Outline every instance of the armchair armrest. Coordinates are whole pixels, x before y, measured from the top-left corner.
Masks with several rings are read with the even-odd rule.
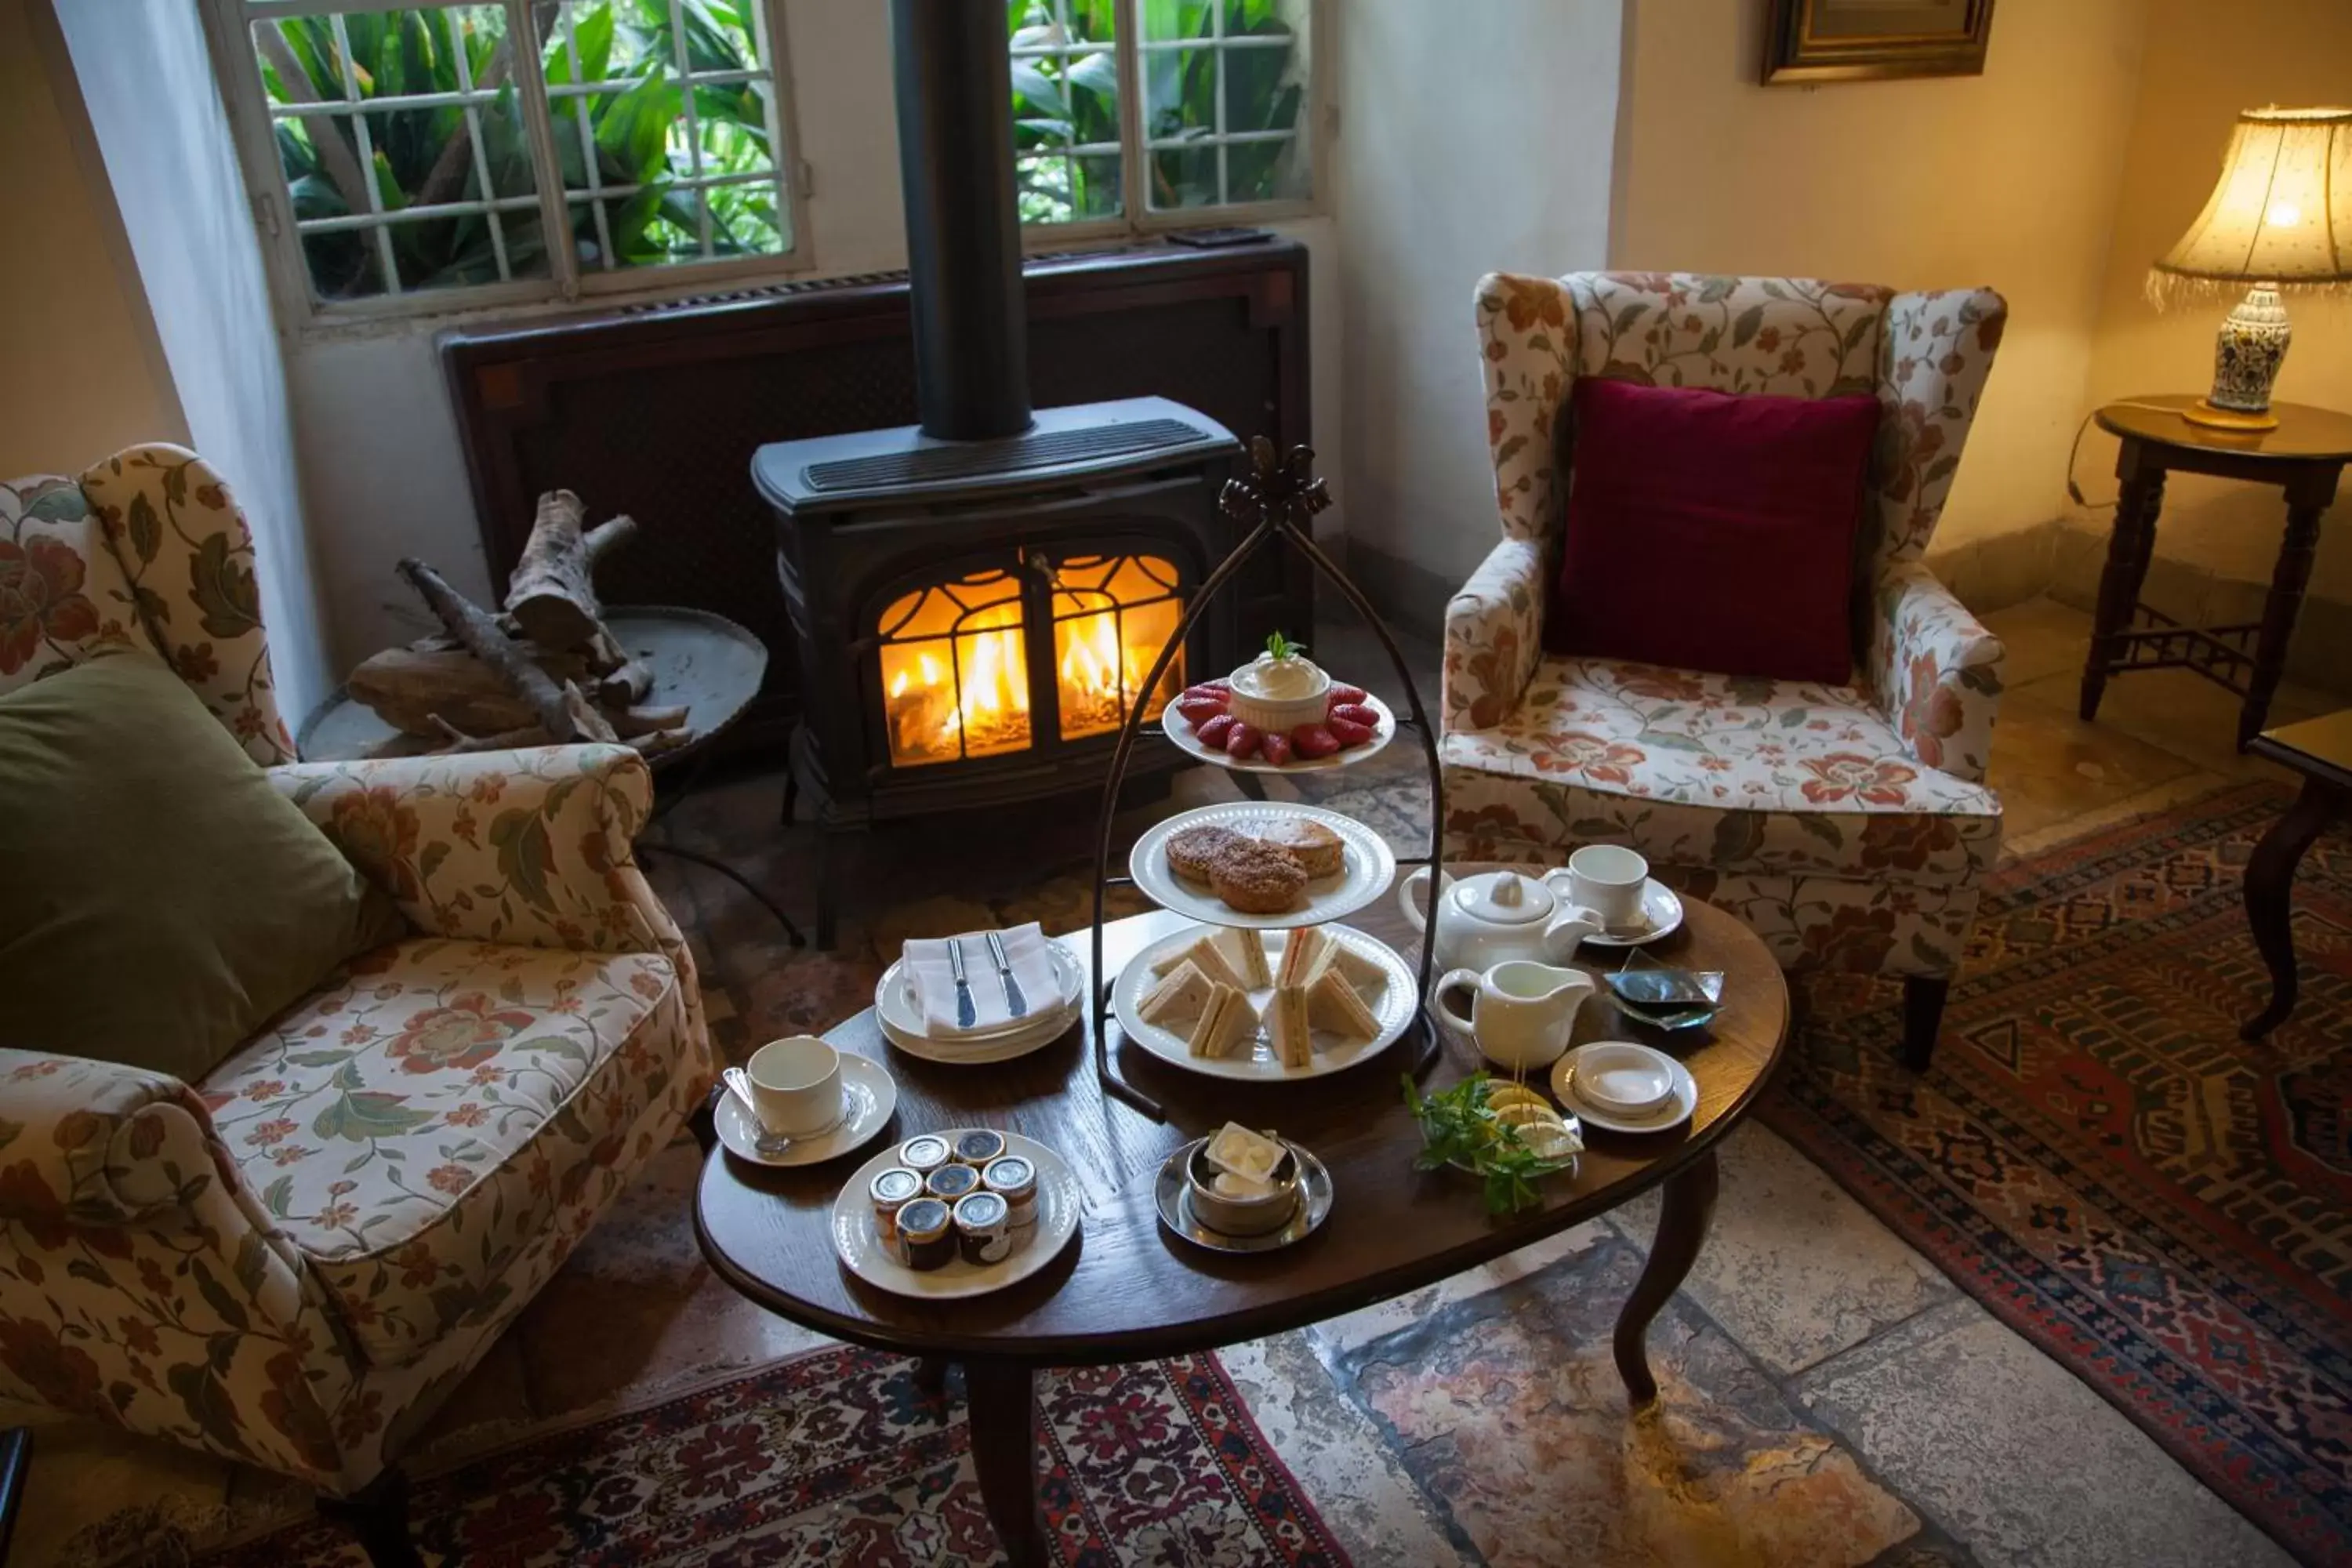
[[[576,745],[343,763],[305,763],[270,770],[272,779],[355,865],[391,897],[412,924],[428,933],[520,945],[610,952],[653,951],[659,934],[625,879],[635,876],[631,845],[651,809],[650,773],[638,752],[614,745]],[[671,934],[675,929],[649,896],[646,902]]]
[[[1885,565],[1878,579],[1865,677],[1881,710],[1921,763],[1981,784],[1987,772],[1992,727],[2002,687],[2003,646],[1918,561],[1906,561]]]
[[[1442,726],[1445,731],[1492,728],[1516,708],[1534,672],[1541,647],[1541,619],[1545,599],[1544,548],[1535,540],[1509,537],[1499,542],[1447,606],[1444,624]]]
[[[715,1079],[696,968],[682,934],[634,862],[632,845],[647,820],[654,796],[650,771],[640,753],[623,746],[583,744],[361,762],[299,763],[269,770],[271,778],[363,873],[392,896],[405,919],[425,932],[480,942],[604,952],[660,952],[669,959],[680,980],[688,1014],[693,1071]]]
[[[215,1133],[208,1111],[194,1089],[167,1075],[98,1060],[0,1047],[0,1219],[34,1225],[107,1226],[143,1223],[170,1209],[190,1207],[211,1184],[242,1187],[241,1177]]]

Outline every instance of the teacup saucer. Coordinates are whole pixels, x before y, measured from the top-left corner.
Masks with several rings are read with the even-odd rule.
[[[839,1058],[843,1118],[826,1132],[794,1141],[781,1155],[768,1156],[758,1152],[759,1126],[734,1093],[721,1091],[713,1118],[719,1139],[730,1154],[759,1165],[788,1168],[815,1163],[855,1151],[884,1128],[895,1111],[898,1092],[894,1079],[879,1062],[845,1052]]]
[[[1674,1083],[1666,1101],[1651,1111],[1635,1114],[1597,1109],[1576,1091],[1575,1074],[1580,1058],[1600,1046],[1651,1051],[1636,1042],[1595,1041],[1567,1053],[1551,1069],[1550,1085],[1556,1100],[1585,1123],[1606,1131],[1628,1133],[1644,1133],[1668,1131],[1686,1121],[1696,1110],[1698,1096],[1696,1082],[1685,1066],[1661,1053],[1655,1053],[1672,1070]]]
[[[1583,939],[1584,945],[1611,949],[1640,946],[1666,936],[1680,927],[1684,919],[1683,904],[1675,891],[1653,877],[1643,883],[1639,922],[1625,927],[1601,931]]]

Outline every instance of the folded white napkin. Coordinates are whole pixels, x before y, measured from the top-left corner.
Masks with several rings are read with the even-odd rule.
[[[982,931],[944,939],[915,939],[904,943],[903,962],[925,1019],[925,1034],[933,1039],[950,1039],[969,1031],[957,1027],[958,1002],[948,949],[950,942],[961,943],[966,978],[975,1012],[972,1031],[1003,1026],[1012,1018],[1000,974]],[[1059,1011],[1063,1004],[1045,936],[1035,921],[999,932],[1010,968],[1028,1006],[1024,1020]]]

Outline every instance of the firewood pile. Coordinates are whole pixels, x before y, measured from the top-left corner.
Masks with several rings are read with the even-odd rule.
[[[346,691],[403,734],[433,742],[429,752],[462,752],[580,742],[619,742],[651,755],[684,745],[688,738],[684,706],[647,706],[652,673],[618,644],[605,626],[593,581],[597,563],[635,538],[638,525],[625,515],[586,529],[583,504],[568,489],[541,495],[532,531],[508,585],[501,614],[494,615],[464,597],[434,568],[415,557],[402,560],[396,569],[443,624],[446,633],[372,656],[350,675]]]

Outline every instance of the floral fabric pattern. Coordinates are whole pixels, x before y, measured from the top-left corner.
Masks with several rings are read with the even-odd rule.
[[[1949,883],[1974,880],[1998,858],[2000,808],[1989,790],[1923,765],[1855,689],[1687,672],[1645,665],[1546,656],[1539,663],[1523,703],[1495,727],[1450,732],[1442,739],[1450,829],[1474,833],[1489,819],[1505,837],[1560,847],[1591,841],[1629,842],[1657,863],[1727,870],[1900,876],[1904,880]],[[1521,780],[1545,784],[1540,816],[1509,805]]]
[[[632,846],[652,806],[652,777],[643,756],[626,746],[578,745],[360,762],[299,764],[271,770],[271,778],[422,931],[473,941],[602,952],[659,952],[682,982],[694,1070],[706,1088],[716,1079],[693,962],[677,927],[634,863]]]
[[[679,932],[635,866],[630,847],[652,801],[645,761],[626,747],[579,747],[268,770],[271,777],[426,934],[363,954],[197,1085],[100,1062],[0,1049],[0,1424],[47,1410],[81,1414],[349,1494],[379,1475],[612,1203],[707,1096],[717,1072],[693,965]],[[109,604],[130,605],[133,580],[103,551],[78,553],[105,641]],[[50,496],[80,490],[55,485],[8,491],[18,525]],[[53,536],[46,515],[6,537]],[[64,661],[89,650],[43,643],[44,658]],[[268,686],[247,681],[238,689],[259,704]]]
[[[308,1259],[371,1361],[398,1363],[504,1298],[507,1267],[553,1217],[560,1197],[620,1155],[605,1140],[628,1127],[644,1106],[680,1100],[679,1117],[691,1110],[693,1090],[669,1046],[684,1030],[678,978],[659,954],[601,955],[473,942],[423,939],[368,952],[214,1071],[200,1091],[220,1138],[270,1217]]]
[[[0,691],[56,671],[102,644],[143,641],[166,660],[257,761],[266,766],[294,760],[294,746],[278,713],[255,577],[251,532],[225,480],[195,454],[166,444],[127,448],[85,472],[78,483],[48,476],[0,485]]]
[[[0,692],[5,692],[66,668],[103,646],[135,646],[130,584],[111,553],[93,534],[86,498],[73,479],[42,475],[0,484]]]
[[[1485,729],[1502,721],[1517,705],[1541,654],[1541,614],[1546,596],[1546,558],[1541,547],[1528,541],[1507,537],[1450,602],[1445,616],[1442,708],[1445,729]]]
[[[1545,858],[1591,840],[1631,843],[1675,879],[1750,921],[1786,963],[1933,974],[1956,967],[1980,879],[1999,852],[2000,806],[1983,787],[2003,649],[1917,563],[1939,518],[2005,322],[2005,303],[1990,289],[1902,294],[1872,285],[1673,273],[1585,273],[1553,279],[1490,274],[1475,291],[1502,543],[1448,608],[1443,712],[1449,853]],[[1789,397],[1875,394],[1883,407],[1858,546],[1874,589],[1859,686],[1833,688],[1539,656],[1540,629],[1572,458],[1573,435],[1557,417],[1577,375]]]
[[[2003,647],[1919,562],[1891,563],[1879,582],[1864,673],[1871,690],[1879,693],[1904,746],[1926,766],[1979,784],[1986,778],[1992,731],[2002,685]]]

